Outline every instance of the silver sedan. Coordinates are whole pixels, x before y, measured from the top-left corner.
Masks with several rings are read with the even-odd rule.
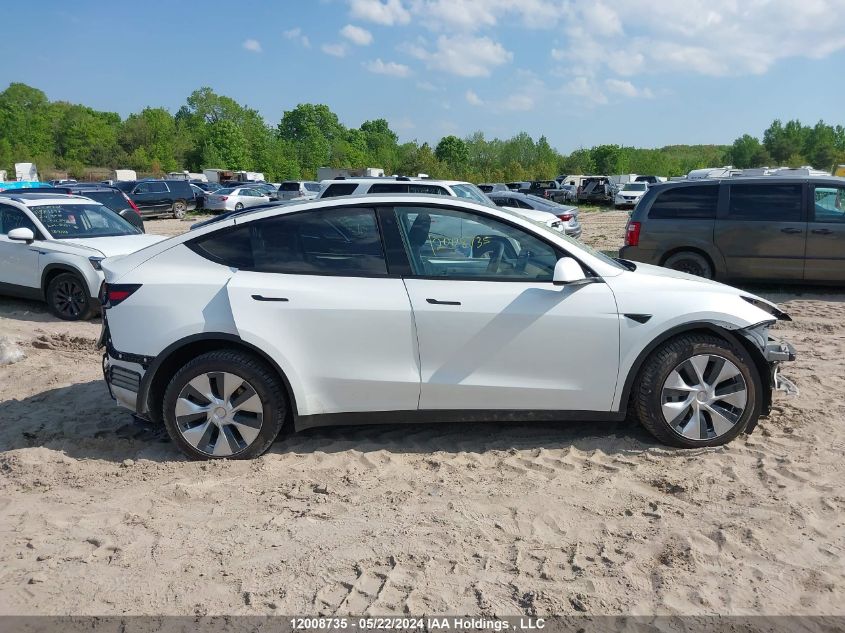
[[[240,210],[252,206],[263,204],[270,202],[270,197],[260,190],[250,187],[237,187],[220,189],[206,196],[205,209],[218,212]]]
[[[529,209],[551,213],[559,218],[563,224],[562,228],[566,235],[576,239],[581,237],[582,229],[579,220],[577,207],[560,204],[535,195],[512,192],[495,192],[487,195],[498,207],[509,208],[517,211]]]

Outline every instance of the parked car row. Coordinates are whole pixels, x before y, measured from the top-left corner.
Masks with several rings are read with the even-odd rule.
[[[482,183],[477,186],[486,194],[502,192],[515,192],[543,197],[555,202],[563,203],[577,200],[576,190],[574,186],[564,184],[555,180],[540,180],[538,181],[519,181],[507,183]]]

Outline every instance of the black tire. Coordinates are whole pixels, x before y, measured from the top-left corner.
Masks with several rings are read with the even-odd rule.
[[[687,334],[671,339],[654,351],[646,360],[642,367],[632,393],[629,408],[633,408],[636,416],[644,427],[660,442],[674,447],[687,448],[722,445],[731,441],[758,419],[762,405],[762,382],[753,360],[745,349],[718,337],[704,334]],[[662,397],[663,387],[670,373],[688,358],[707,354],[716,355],[733,363],[740,372],[745,382],[747,402],[744,411],[729,432],[707,439],[692,439],[680,433],[665,420],[662,411]]]
[[[714,274],[713,269],[707,258],[698,253],[690,251],[682,251],[671,256],[664,262],[663,266],[667,268],[708,279],[714,279]]]
[[[256,438],[247,447],[222,458],[235,459],[253,459],[267,451],[281,430],[288,410],[287,402],[281,382],[275,372],[264,362],[255,356],[235,350],[220,350],[202,354],[185,365],[173,376],[164,394],[162,415],[168,435],[184,454],[193,460],[204,460],[221,458],[198,449],[184,438],[179,428],[176,417],[176,404],[181,392],[190,381],[203,374],[213,372],[224,372],[235,375],[249,383],[254,389],[261,401],[263,408],[260,430]]]
[[[47,304],[51,313],[61,319],[69,321],[86,320],[95,314],[94,303],[88,293],[86,284],[80,276],[70,272],[57,274],[48,284],[45,293]]]
[[[182,219],[185,215],[187,210],[187,203],[183,200],[175,200],[172,205],[172,211],[174,218],[178,219]]]
[[[241,203],[236,203],[235,208],[236,211],[239,211],[243,209],[244,207],[245,206]]]

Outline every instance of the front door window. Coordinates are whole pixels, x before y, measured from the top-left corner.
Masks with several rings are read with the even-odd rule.
[[[493,280],[551,282],[558,257],[554,248],[538,238],[516,227],[486,216],[454,210],[418,207],[396,207],[396,213],[401,233],[410,257],[413,272],[416,276],[474,280]]]

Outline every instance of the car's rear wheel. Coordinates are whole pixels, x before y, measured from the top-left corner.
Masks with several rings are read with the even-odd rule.
[[[683,251],[672,255],[663,263],[664,267],[708,279],[712,279],[714,275],[712,267],[707,258],[698,253],[690,251]]]
[[[85,320],[91,317],[94,311],[93,303],[88,294],[85,282],[77,275],[73,273],[60,273],[51,279],[46,289],[46,299],[49,310],[57,317],[67,321]]]
[[[760,417],[762,385],[756,366],[746,351],[719,337],[701,334],[689,334],[672,339],[652,353],[643,365],[631,402],[641,423],[660,441],[669,445],[686,448],[721,445],[731,441]]]
[[[175,374],[165,392],[163,403],[163,416],[168,434],[177,445],[190,459],[250,459],[261,455],[269,448],[281,429],[287,410],[286,400],[279,380],[271,368],[254,356],[234,350],[221,350],[204,354],[189,362]]]
[[[236,203],[235,208],[236,211],[239,211],[243,209],[244,207],[245,206],[241,203]]]
[[[187,205],[185,201],[181,200],[177,200],[173,202],[172,209],[173,214],[175,219],[183,219],[187,210]]]

